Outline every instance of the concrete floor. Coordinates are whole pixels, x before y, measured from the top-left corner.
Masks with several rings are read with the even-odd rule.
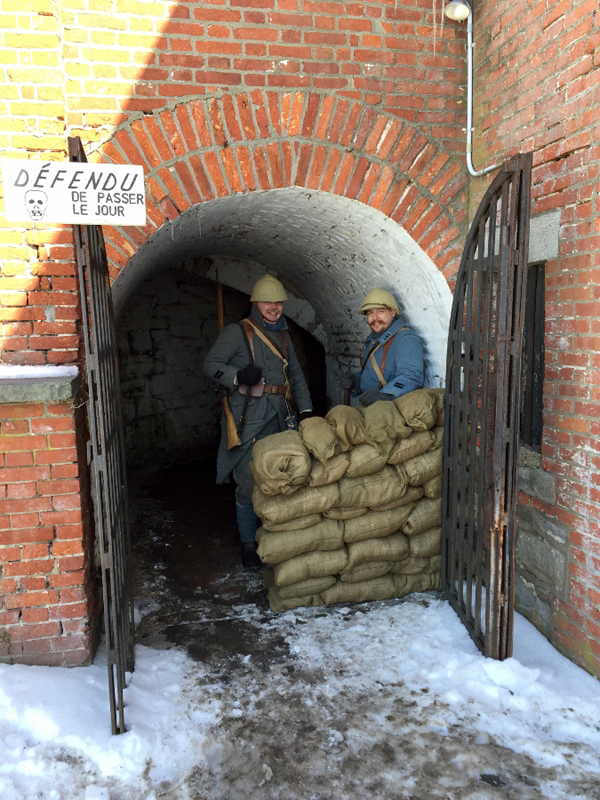
[[[158,648],[184,647],[189,656],[215,668],[225,676],[242,655],[252,652],[255,663],[267,660],[271,664],[277,659],[286,657],[280,637],[269,637],[266,631],[259,647],[256,638],[256,628],[245,623],[235,612],[235,606],[251,603],[268,615],[269,611],[266,592],[260,570],[243,569],[240,560],[239,542],[235,520],[234,485],[219,486],[215,485],[214,464],[212,460],[171,467],[152,474],[140,473],[130,476],[130,512],[135,570],[135,590],[136,604],[143,614],[136,633],[136,643]]]

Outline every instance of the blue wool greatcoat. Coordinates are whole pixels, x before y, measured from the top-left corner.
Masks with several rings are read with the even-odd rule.
[[[355,396],[370,390],[378,390],[391,395],[395,398],[424,386],[424,367],[423,348],[420,340],[416,333],[406,325],[406,321],[401,317],[396,317],[387,330],[380,334],[372,332],[366,339],[362,355],[363,370],[356,375]],[[375,353],[375,359],[380,369],[383,356],[383,346],[394,336],[387,352],[385,366],[383,373],[387,385],[380,390],[379,381],[368,355],[377,344],[382,344]]]
[[[242,445],[228,451],[225,416],[223,411],[221,422],[221,436],[217,460],[217,484],[228,482],[232,473],[242,496],[250,498],[252,490],[252,477],[249,470],[252,447],[257,440],[286,429],[286,419],[287,409],[284,396],[264,393],[261,397],[250,397],[246,413],[246,420],[242,435]],[[203,369],[206,376],[217,381],[229,390],[229,403],[237,424],[244,408],[245,397],[234,383],[237,372],[251,363],[240,324],[234,323],[224,327],[205,359]],[[284,319],[281,331],[267,331],[258,310],[253,305],[250,317],[281,347],[284,336],[287,345],[288,376],[292,382],[293,397],[300,411],[311,410],[312,404],[306,380],[296,355]],[[283,363],[255,333],[253,340],[256,366],[260,366],[267,385],[284,385]]]

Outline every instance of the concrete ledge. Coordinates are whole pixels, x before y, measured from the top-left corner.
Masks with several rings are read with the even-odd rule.
[[[74,398],[80,389],[81,381],[77,368],[66,368],[62,370],[41,369],[36,371],[31,369],[25,370],[2,368],[0,372],[0,404],[25,403],[57,403]]]

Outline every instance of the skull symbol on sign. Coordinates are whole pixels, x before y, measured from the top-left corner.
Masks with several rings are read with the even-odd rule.
[[[28,190],[25,195],[25,205],[30,217],[34,221],[40,221],[43,219],[47,205],[47,197],[46,193],[40,190]]]

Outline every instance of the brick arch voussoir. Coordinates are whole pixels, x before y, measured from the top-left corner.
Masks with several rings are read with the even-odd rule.
[[[114,163],[143,164],[146,174],[148,222],[144,228],[105,228],[111,275],[117,275],[140,245],[157,229],[194,205],[233,194],[280,188],[301,187],[336,194],[372,206],[401,225],[449,278],[457,273],[464,235],[465,214],[461,196],[467,180],[461,159],[411,124],[379,110],[345,98],[304,91],[287,92],[259,90],[189,100],[150,114],[128,120],[94,154],[94,159]]]

